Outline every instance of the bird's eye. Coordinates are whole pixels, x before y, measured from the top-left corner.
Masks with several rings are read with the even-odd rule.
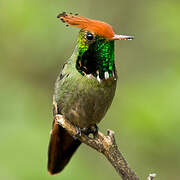
[[[89,32],[87,32],[86,35],[86,39],[90,41],[94,39],[94,35]]]

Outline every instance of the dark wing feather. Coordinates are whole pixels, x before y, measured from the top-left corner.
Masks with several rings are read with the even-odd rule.
[[[54,122],[49,145],[48,154],[48,170],[50,174],[54,174],[58,173],[63,170],[71,158],[73,154],[79,146],[82,143],[78,140],[76,140],[71,136],[69,135],[66,130],[59,125],[55,123],[55,120]]]

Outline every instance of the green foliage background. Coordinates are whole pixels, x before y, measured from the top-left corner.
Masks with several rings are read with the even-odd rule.
[[[84,16],[104,21],[110,23],[118,34],[135,35],[136,39],[132,41],[122,41],[116,42],[116,61],[119,78],[116,96],[112,105],[106,116],[99,126],[101,131],[105,133],[107,128],[113,129],[116,134],[117,143],[130,165],[143,180],[151,172],[157,173],[159,179],[167,180],[171,179],[176,180],[180,179],[180,131],[180,57],[180,25],[179,21],[180,13],[180,1],[173,0],[145,1],[114,0],[110,1],[94,0],[75,1],[69,0],[38,1],[34,0],[16,0],[12,1],[0,0],[0,7],[0,179],[7,180],[50,180],[61,179],[65,180],[74,179],[96,179],[100,180],[109,179],[115,180],[120,178],[109,163],[98,153],[83,145],[79,149],[63,172],[57,176],[49,176],[46,170],[47,150],[52,120],[52,98],[54,82],[65,60],[71,55],[76,42],[78,28],[67,28],[56,18],[57,14],[63,11],[78,13]]]

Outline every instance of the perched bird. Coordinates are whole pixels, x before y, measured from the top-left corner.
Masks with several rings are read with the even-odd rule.
[[[76,14],[74,15],[63,12],[57,16],[60,20],[68,25],[78,27],[81,29],[79,33],[77,45],[72,55],[64,65],[61,72],[57,78],[55,85],[54,100],[56,103],[54,112],[54,116],[58,114],[62,115],[69,121],[79,129],[88,129],[92,127],[96,127],[96,124],[100,122],[106,113],[112,102],[116,88],[117,76],[114,58],[114,40],[130,40],[134,38],[133,36],[117,35],[109,24],[96,20],[89,19]],[[63,170],[69,161],[71,157],[81,143],[78,139],[69,135],[68,132],[59,125],[54,120],[51,133],[48,154],[48,170],[50,174],[55,174]]]

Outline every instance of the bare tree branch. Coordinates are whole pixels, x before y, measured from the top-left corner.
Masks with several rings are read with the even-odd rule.
[[[128,165],[127,161],[124,158],[119,150],[117,145],[115,141],[114,133],[112,130],[108,130],[107,132],[107,136],[98,131],[97,136],[96,134],[94,138],[89,137],[89,136],[82,132],[81,131],[81,135],[77,136],[77,130],[77,128],[68,121],[61,115],[56,115],[55,118],[56,122],[61,126],[67,130],[71,136],[76,136],[82,142],[86,144],[92,148],[103,154],[108,160],[112,165],[120,176],[121,176],[123,180],[139,180],[139,179],[133,171]],[[153,180],[154,176],[155,178],[154,174],[150,174],[148,177],[149,179],[147,180]]]
[[[150,173],[147,179],[148,180],[153,180],[156,176],[156,174],[155,173],[151,173],[151,175]]]

